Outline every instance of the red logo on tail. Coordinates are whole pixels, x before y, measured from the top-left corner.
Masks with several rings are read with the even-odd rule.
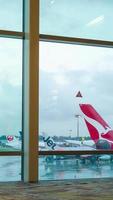
[[[105,133],[100,133],[99,135],[99,131],[94,126],[85,119],[84,119],[89,132],[92,140],[93,140],[96,144],[98,140],[103,138],[104,139],[111,143],[112,143],[111,147],[113,147],[113,134],[113,130],[109,130]],[[80,107],[83,113],[88,117],[98,122],[105,130],[106,131],[108,129],[110,129],[110,127],[105,121],[90,104],[80,104]]]

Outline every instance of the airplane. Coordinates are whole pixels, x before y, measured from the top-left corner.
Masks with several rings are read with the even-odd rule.
[[[82,111],[82,115],[84,120],[89,133],[92,140],[95,144],[96,145],[96,149],[107,149],[112,150],[113,148],[113,131],[106,121],[103,119],[91,104],[79,104],[80,110]],[[101,126],[100,130],[99,127],[99,126]]]
[[[80,144],[80,142],[79,144],[77,140],[77,146],[68,146],[66,145],[65,147],[65,144],[68,140],[59,143],[55,142],[51,136],[47,136],[45,133],[43,136],[43,141],[41,142],[39,142],[39,150],[43,150],[41,151],[46,150],[46,151],[50,150],[65,151],[79,150],[78,151],[82,150],[86,150],[88,151],[93,150],[97,150],[93,147],[89,146]],[[45,160],[48,164],[48,162],[53,162],[55,160],[62,160],[74,158],[79,157],[76,155],[49,155],[45,157]],[[76,141],[73,141],[74,144],[76,144]],[[72,143],[73,142],[69,143],[72,144]]]
[[[18,138],[17,139],[14,135],[12,140],[8,140],[7,138],[7,141],[6,145],[15,149],[20,150],[21,150],[21,142]],[[8,138],[9,137],[11,136],[6,137]]]
[[[1,140],[0,143],[1,146],[7,148],[11,147],[11,148],[19,150],[21,149],[21,140],[18,140],[20,139],[16,136],[12,135],[8,135],[8,137],[7,135],[5,140]]]
[[[11,147],[15,149],[20,150],[21,148],[21,142],[18,138],[14,137],[16,136],[8,135],[6,139],[7,139],[6,146]]]
[[[83,145],[81,141],[69,140],[64,140],[64,142],[55,142],[52,137],[47,135],[47,134],[44,133],[43,136],[43,141],[41,142],[39,142],[39,150],[57,150],[61,151],[68,150],[66,151],[71,150],[95,150],[95,148],[92,144],[93,143],[94,145],[94,142],[92,142],[91,145],[84,144]],[[73,143],[73,147],[72,145]]]
[[[71,146],[71,143],[73,147],[75,144],[75,147],[80,146],[88,146],[93,147],[95,145],[94,141],[89,139],[90,140],[85,140],[85,139],[81,141],[75,140],[71,139],[73,140],[69,139],[70,140],[65,140],[67,143],[68,144]]]
[[[113,149],[113,131],[106,121],[104,120],[91,104],[86,104],[84,103],[80,104],[79,105],[80,109],[82,113],[81,115],[84,120],[86,126],[90,135],[91,139],[92,140],[84,140],[81,144],[81,141],[69,140],[64,141],[70,144],[73,144],[73,147],[68,147],[61,145],[57,145],[50,136],[48,137],[44,136],[44,141],[42,142],[46,143],[46,147],[53,150],[59,150],[57,149],[64,150],[69,150],[84,149],[84,147],[88,146],[92,148],[94,148],[94,144],[96,149]],[[63,146],[63,148],[60,147]],[[74,146],[75,145],[77,146]]]
[[[81,115],[84,120],[86,126],[90,135],[91,139],[92,140],[84,140],[81,144],[81,141],[76,141],[68,140],[64,141],[67,142],[70,144],[75,144],[76,146],[69,147],[63,146],[64,147],[59,147],[59,145],[53,141],[52,137],[49,136],[49,137],[44,136],[43,139],[44,144],[45,142],[45,147],[50,150],[50,149],[53,150],[93,150],[100,149],[112,150],[113,148],[113,131],[106,121],[104,120],[91,104],[87,104],[83,103],[81,104],[79,104],[80,109],[82,113],[82,115]],[[107,158],[105,154],[104,156],[100,156],[100,159],[103,160],[108,159],[108,156]]]

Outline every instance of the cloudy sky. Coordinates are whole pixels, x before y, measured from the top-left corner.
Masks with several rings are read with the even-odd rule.
[[[113,111],[112,107],[113,103],[112,87],[113,83],[113,49],[111,48],[94,47],[78,45],[67,44],[63,44],[44,42],[40,42],[40,128],[41,132],[46,132],[52,135],[53,134],[64,135],[69,134],[70,130],[72,130],[72,135],[76,135],[76,120],[74,116],[78,111],[77,107],[78,101],[75,96],[80,89],[83,96],[79,103],[91,103],[95,108],[112,127],[113,121]],[[83,121],[81,118],[80,122],[81,130],[81,136],[88,134],[86,129],[83,125]]]
[[[109,123],[112,127],[113,121],[113,112],[112,108],[113,100],[112,90],[113,80],[113,51],[112,49],[97,47],[88,47],[76,45],[41,42],[40,45],[40,130],[52,135],[56,134],[61,135],[69,135],[72,129],[72,135],[76,135],[76,120],[74,116],[77,111],[77,102],[75,95],[79,89],[84,97],[80,100],[83,102],[92,104],[96,109]],[[65,36],[87,38],[105,40],[113,40],[112,16],[113,17],[112,11],[113,1],[111,0],[63,0],[40,0],[40,32],[44,34]],[[89,135],[82,119],[80,121],[80,135]]]
[[[6,134],[7,135],[9,134],[14,135],[18,135],[18,134],[21,129],[21,111],[22,87],[22,42],[21,40],[11,39],[0,38],[0,135]]]
[[[22,95],[22,46],[22,42],[23,41],[14,39],[4,38],[1,37],[0,40],[0,135],[18,135],[20,130],[21,130],[21,113],[22,107],[21,109]],[[0,12],[0,29],[9,30],[21,31],[22,29],[22,0],[0,0]]]
[[[0,29],[5,30],[9,30],[22,31],[22,0],[0,0]]]
[[[52,135],[58,134],[59,135],[69,135],[70,130],[72,130],[72,135],[76,135],[76,120],[74,116],[77,111],[77,104],[75,96],[77,91],[80,90],[83,96],[81,101],[87,103],[91,103],[101,115],[105,118],[108,123],[112,126],[113,122],[113,112],[112,108],[113,100],[112,90],[113,80],[113,52],[112,48],[90,47],[76,45],[40,42],[40,133],[44,131]],[[78,37],[100,39],[113,40],[112,21],[112,8],[113,0],[44,0],[40,0],[40,33],[58,35]],[[18,131],[21,130],[21,97],[22,93],[21,89],[22,81],[22,41],[20,40],[0,38],[0,112],[0,134],[18,134]],[[22,31],[22,0],[0,0],[0,25],[0,29]],[[84,125],[82,120],[80,119],[81,135],[88,135],[87,130]]]
[[[113,6],[113,0],[40,0],[40,8],[41,6],[40,15],[41,18],[40,23],[40,32],[46,34],[61,35],[66,36],[79,37],[97,39],[113,40],[113,29],[112,22],[113,14],[112,10]]]

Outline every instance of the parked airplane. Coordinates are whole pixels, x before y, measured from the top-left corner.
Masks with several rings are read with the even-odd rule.
[[[82,112],[82,115],[83,117],[88,130],[91,138],[94,142],[96,146],[96,149],[113,149],[113,131],[106,121],[99,115],[92,105],[88,104],[79,104],[80,108]],[[101,126],[100,130],[99,127],[99,126]],[[97,123],[97,127],[96,125]]]
[[[85,140],[85,139],[81,141],[76,140],[72,140],[68,139],[70,140],[65,140],[67,143],[68,144],[71,146],[71,145],[74,146],[74,145],[77,146],[87,146],[94,147],[95,144],[94,141],[89,139],[90,140]]]
[[[7,136],[7,140],[5,144],[7,145],[5,146],[11,147],[15,149],[16,149],[20,150],[21,148],[21,141],[17,138],[15,136],[9,135]]]
[[[93,146],[92,143],[89,145],[89,142],[87,146],[87,144],[84,144],[80,141],[74,140],[64,140],[64,142],[55,142],[51,136],[47,136],[45,133],[43,136],[43,141],[41,142],[39,142],[39,149],[42,150],[59,150],[61,151],[68,150],[66,151],[71,150],[69,151],[74,150],[95,150],[95,149],[94,145],[93,147],[94,143],[93,141]],[[87,142],[89,141],[85,142],[87,143]]]

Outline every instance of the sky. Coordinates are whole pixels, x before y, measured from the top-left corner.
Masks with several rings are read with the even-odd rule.
[[[102,116],[112,125],[113,119],[113,112],[111,108],[113,101],[112,92],[113,60],[113,50],[106,48],[71,45],[42,42],[40,44],[40,132],[46,132],[52,135],[70,135],[70,129],[72,136],[76,136],[76,119],[74,116],[76,112],[77,106],[75,95],[79,89],[83,96],[82,101],[86,103],[91,103]],[[111,0],[50,0],[40,0],[40,33],[44,34],[73,37],[106,40],[113,40],[113,30],[112,21],[113,15],[112,13],[113,1]],[[80,121],[81,132],[80,136],[89,135],[82,119]]]
[[[0,29],[3,30],[7,30],[22,31],[22,0],[0,0]]]
[[[0,135],[19,135],[19,131],[22,129],[21,124],[22,102],[22,42],[21,40],[5,38],[0,37]],[[22,31],[22,0],[0,0],[0,12],[0,29],[3,30],[7,30]]]
[[[76,130],[77,122],[75,115],[78,114],[78,103],[88,103],[92,105],[108,123],[113,128],[113,108],[112,110],[113,100],[112,88],[113,82],[113,49],[109,48],[95,47],[87,46],[58,43],[48,42],[40,42],[40,132],[45,132],[51,135],[65,135],[69,136],[71,131],[72,136],[76,136],[77,132]],[[84,124],[84,121],[81,117],[80,122],[80,136],[88,136],[88,132]],[[76,97],[76,93],[80,90],[83,96],[79,101]]]
[[[22,104],[22,41],[20,40],[4,38],[0,38],[0,135],[18,135],[20,130],[21,130],[21,122]]]
[[[96,109],[109,123],[112,127],[113,117],[112,105],[113,103],[112,87],[113,83],[112,76],[113,78],[113,52],[112,48],[92,47],[76,45],[40,42],[40,133],[45,132],[51,135],[69,135],[71,130],[71,135],[76,136],[76,120],[75,115],[77,112],[77,104],[75,96],[78,90],[80,90],[83,96],[81,101],[91,103]],[[40,33],[74,37],[88,38],[106,40],[113,40],[112,19],[112,8],[113,0],[44,0],[40,0]],[[21,128],[21,118],[22,78],[22,40],[0,38],[0,112],[0,135],[17,134]],[[0,0],[0,25],[0,29],[20,31],[22,30],[22,0]],[[80,123],[81,132],[80,136],[88,135],[87,130],[81,118]]]
[[[106,40],[113,40],[113,29],[112,22],[113,14],[112,10],[113,6],[113,0],[41,0],[40,3],[40,32],[44,34],[62,35],[63,36],[78,37],[95,39]]]

